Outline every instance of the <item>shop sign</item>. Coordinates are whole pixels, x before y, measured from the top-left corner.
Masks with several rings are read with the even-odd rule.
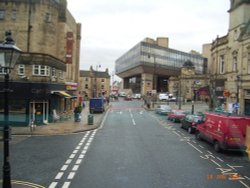
[[[65,83],[66,87],[66,90],[77,90],[77,88],[78,84],[73,82],[67,82]]]

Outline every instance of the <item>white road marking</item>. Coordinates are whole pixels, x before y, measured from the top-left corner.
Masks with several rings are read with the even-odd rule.
[[[57,186],[58,182],[52,182],[48,188],[55,188]]]
[[[77,171],[79,167],[79,165],[74,165],[74,168],[73,166],[72,171]]]
[[[172,132],[174,133],[178,136],[181,137],[181,135],[175,131]]]
[[[75,175],[75,172],[70,172],[70,173],[67,178],[68,179],[73,179]]]
[[[65,171],[68,167],[68,165],[63,165],[61,169],[61,171]]]
[[[79,159],[83,159],[85,155],[81,154],[80,153]]]
[[[80,150],[75,150],[74,149],[73,154],[75,154]]]
[[[78,159],[75,164],[80,164],[82,161],[82,159]]]
[[[220,167],[221,167],[221,165],[217,163],[217,162],[212,159],[210,159],[213,163]]]
[[[56,176],[55,179],[57,179],[57,180],[62,178],[62,177],[64,173],[63,172],[59,172]]]
[[[70,159],[69,159],[65,162],[65,164],[69,164],[73,161]]]
[[[204,153],[192,144],[189,142],[187,142],[188,144],[198,151],[198,152],[202,153]]]
[[[216,158],[222,162],[224,162],[221,158],[217,157]]]
[[[244,176],[244,177],[250,181],[250,178],[248,176]]]
[[[241,184],[247,188],[250,188],[250,186],[249,186],[242,181],[239,181]]]
[[[63,186],[61,187],[64,188],[68,188],[69,187],[71,182],[64,182]]]
[[[75,154],[71,154],[69,158],[72,159],[75,157]]]

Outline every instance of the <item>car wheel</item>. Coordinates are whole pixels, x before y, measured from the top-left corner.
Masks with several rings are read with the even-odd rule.
[[[188,132],[190,135],[193,131],[192,127],[188,127]]]
[[[181,128],[184,129],[183,123],[182,125],[181,123]]]
[[[214,149],[216,152],[220,152],[221,150],[220,146],[218,141],[215,141],[214,144]]]
[[[202,140],[201,135],[201,134],[198,130],[195,135],[196,140],[202,141],[200,140]]]

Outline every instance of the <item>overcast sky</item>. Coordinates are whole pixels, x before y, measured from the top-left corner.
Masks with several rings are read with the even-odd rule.
[[[156,39],[156,37],[169,37],[169,47],[178,50],[186,52],[190,52],[190,50],[195,50],[201,52],[203,43],[211,43],[217,36],[222,36],[226,35],[228,30],[229,16],[227,11],[230,5],[229,0],[139,0],[68,0],[68,8],[77,22],[82,24],[82,31],[80,65],[80,70],[88,70],[92,64],[95,69],[97,65],[102,65],[98,70],[104,71],[107,67],[111,75],[114,70],[115,60],[145,38],[148,37]]]

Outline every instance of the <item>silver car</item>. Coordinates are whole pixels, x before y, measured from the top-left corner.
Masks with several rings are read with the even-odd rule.
[[[157,114],[168,115],[172,110],[170,106],[168,105],[158,105],[156,109],[155,110],[156,115]]]

